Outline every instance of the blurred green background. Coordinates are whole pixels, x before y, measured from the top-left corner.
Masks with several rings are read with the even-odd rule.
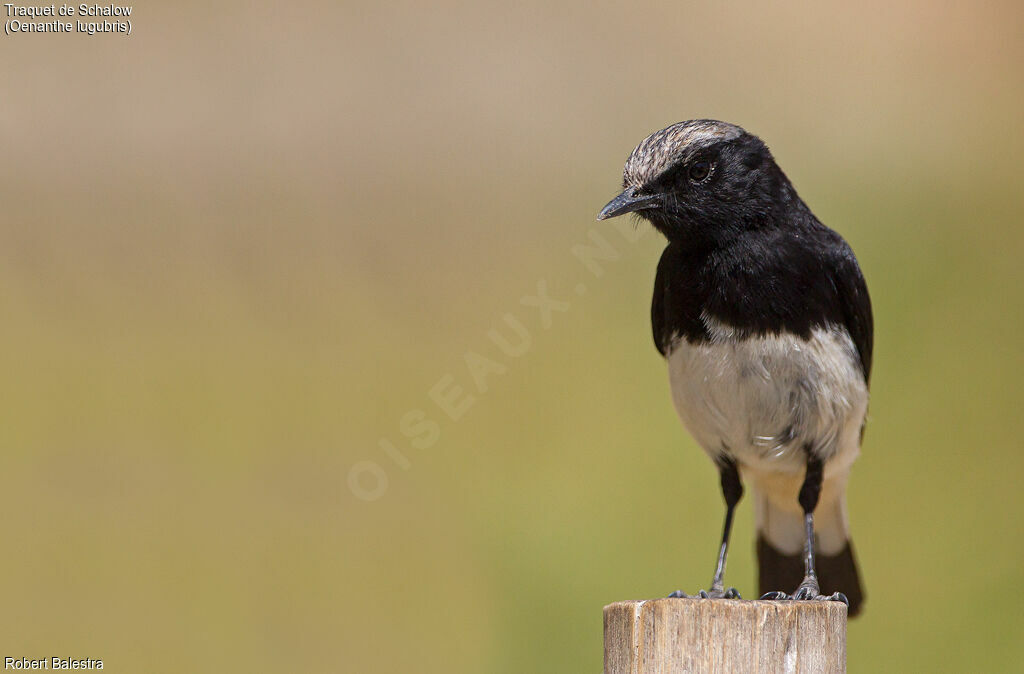
[[[696,589],[708,583],[723,511],[715,471],[675,419],[663,364],[651,343],[648,302],[662,241],[657,233],[594,222],[596,212],[617,190],[625,157],[645,134],[685,118],[710,117],[736,122],[763,137],[814,212],[855,247],[873,294],[877,329],[870,424],[849,494],[852,525],[869,595],[865,615],[849,626],[850,671],[1019,671],[1024,657],[1022,342],[1024,13],[1016,2],[946,3],[547,3],[138,3],[131,36],[21,35],[0,37],[0,363],[1,657],[100,657],[110,671],[495,672],[598,672],[601,667],[601,607],[613,601]],[[747,597],[754,594],[752,513],[743,503],[728,577]],[[597,276],[571,251],[596,235],[614,250]],[[431,397],[438,383],[470,407],[454,422]],[[548,322],[531,302],[540,282],[562,304]],[[513,324],[530,335],[518,356],[505,355],[487,333],[519,342]]]

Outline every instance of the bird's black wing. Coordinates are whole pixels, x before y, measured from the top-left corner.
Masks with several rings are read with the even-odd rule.
[[[665,299],[665,285],[667,281],[664,254],[658,265],[654,286],[651,309],[652,330],[655,346],[663,356],[667,355],[668,349],[668,336],[666,332]]]
[[[843,322],[853,341],[859,356],[865,381],[869,381],[872,362],[873,340],[873,318],[870,298],[865,280],[853,252],[845,242],[836,252],[832,267],[832,279],[841,307]]]

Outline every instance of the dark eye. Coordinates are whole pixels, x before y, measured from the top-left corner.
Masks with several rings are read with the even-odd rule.
[[[688,177],[692,182],[699,183],[707,179],[713,168],[712,164],[707,161],[697,161],[690,166],[688,172]]]

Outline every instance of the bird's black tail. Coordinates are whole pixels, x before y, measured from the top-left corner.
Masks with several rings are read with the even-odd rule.
[[[829,595],[835,592],[841,592],[846,595],[850,603],[848,616],[853,617],[859,613],[865,599],[851,542],[847,541],[846,545],[835,555],[816,554],[816,569],[822,594]],[[759,572],[759,586],[761,594],[782,589],[790,592],[801,583],[804,573],[803,554],[786,554],[773,547],[763,535],[758,535],[757,552]]]

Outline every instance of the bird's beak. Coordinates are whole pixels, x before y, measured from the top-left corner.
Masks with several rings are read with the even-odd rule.
[[[606,205],[600,212],[597,217],[599,221],[632,212],[661,207],[663,198],[659,195],[635,195],[636,188],[631,186],[626,189]]]

